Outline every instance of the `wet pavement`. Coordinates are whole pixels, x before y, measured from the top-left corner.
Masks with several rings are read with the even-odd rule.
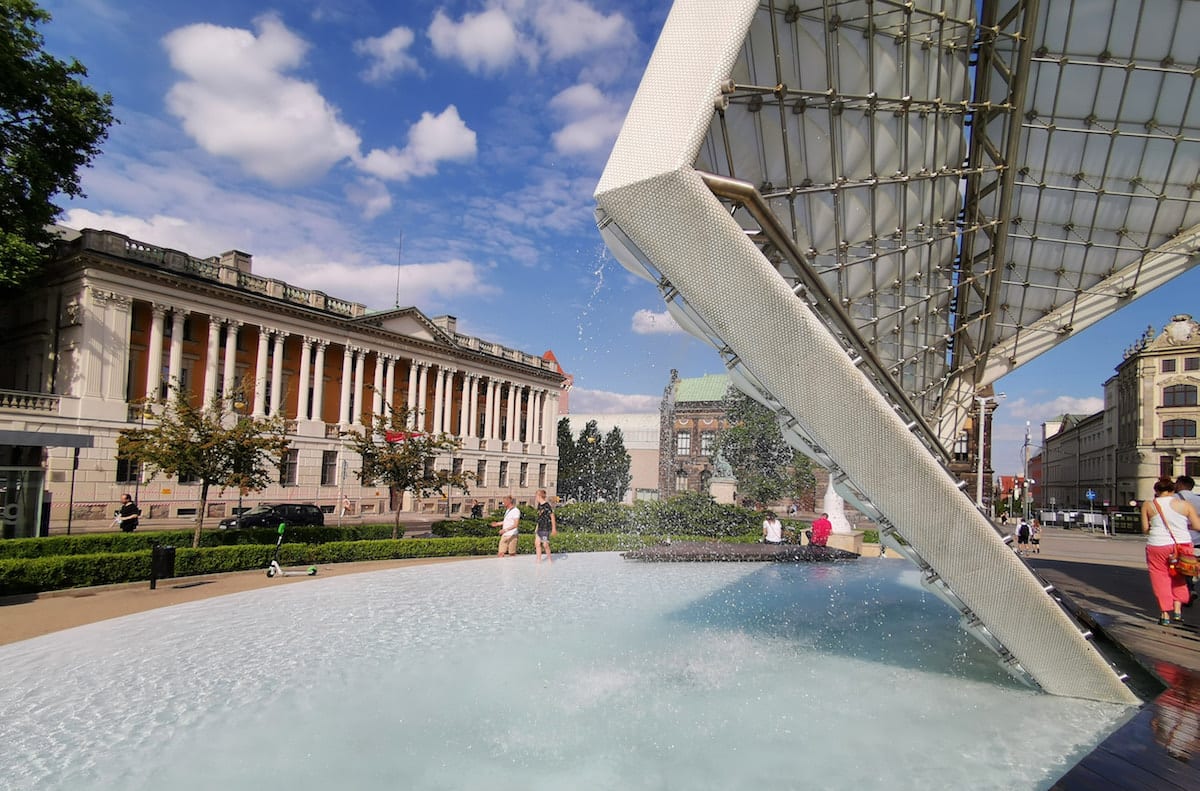
[[[1146,678],[1134,682],[1135,690],[1152,697],[1127,724],[1114,733],[1051,787],[1054,791],[1200,789],[1200,632],[1195,625],[1160,627],[1145,565],[1144,537],[1129,535],[1105,536],[1084,531],[1046,529],[1041,552],[1026,558],[1036,573],[1050,583],[1094,625],[1096,631],[1118,643],[1140,666]],[[1185,619],[1200,624],[1200,605],[1185,610]],[[1152,695],[1157,682],[1165,687],[1159,695]]]

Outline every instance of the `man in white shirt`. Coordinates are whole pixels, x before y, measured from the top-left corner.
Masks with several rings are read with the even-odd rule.
[[[515,505],[512,496],[504,496],[503,501],[506,510],[502,520],[490,522],[491,526],[500,528],[500,537],[497,557],[512,556],[517,555],[517,546],[521,513]]]

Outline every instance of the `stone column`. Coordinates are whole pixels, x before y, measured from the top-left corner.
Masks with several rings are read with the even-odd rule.
[[[228,399],[232,398],[234,393],[240,388],[238,383],[235,383],[236,373],[236,348],[238,332],[242,322],[233,320],[225,320],[226,331],[224,359],[224,379],[222,396]]]
[[[385,363],[385,396],[384,413],[390,425],[395,406],[395,368],[396,358],[390,355],[384,357]]]
[[[343,349],[343,354],[339,411],[339,424],[350,425],[351,397],[352,355],[352,348],[347,341]]]
[[[557,447],[558,399],[558,392],[549,393],[547,417],[548,415],[547,425],[551,427],[548,437],[547,445]]]
[[[473,374],[471,378],[469,414],[469,436],[474,437],[478,437],[480,433],[478,410],[479,388],[481,377],[477,374]]]
[[[210,315],[208,322],[208,333],[203,392],[203,408],[207,410],[211,408],[217,396],[217,382],[219,366],[221,320]]]
[[[271,330],[260,325],[258,332],[258,342],[256,362],[254,377],[254,398],[252,416],[261,418],[266,416],[266,398],[268,367],[268,347]]]
[[[147,352],[146,399],[157,401],[160,395],[162,366],[162,355],[164,335],[164,319],[168,306],[153,302],[151,306],[152,316],[149,343]]]
[[[526,407],[525,422],[525,436],[524,441],[529,444],[534,444],[535,413],[534,408],[536,397],[533,386],[528,386],[525,401]]]
[[[416,429],[423,432],[428,430],[426,415],[426,407],[428,391],[429,364],[423,363],[420,369],[418,389],[417,417],[416,424]]]
[[[168,382],[171,388],[177,391],[177,395],[183,396],[181,384],[184,325],[188,310],[176,308],[172,312],[172,336],[169,354]]]
[[[453,402],[454,380],[456,373],[456,369],[447,369],[444,390],[443,425],[443,431],[446,433],[452,433],[453,429]]]
[[[541,418],[541,412],[543,395],[544,391],[540,388],[535,390],[531,393],[531,400],[530,409],[532,420],[532,430],[529,441],[532,444],[542,444],[540,440]]]
[[[446,368],[439,366],[436,377],[435,383],[433,425],[430,431],[435,434],[441,433],[443,429],[444,395]]]
[[[504,437],[505,441],[512,442],[516,440],[519,433],[516,426],[517,420],[517,385],[510,381],[507,385],[507,402],[506,429]]]
[[[469,421],[469,398],[471,387],[472,375],[468,373],[464,372],[462,379],[460,394],[459,421],[458,436],[464,438],[471,436],[471,431]]]
[[[328,341],[320,339],[314,339],[316,347],[315,359],[313,367],[313,393],[311,419],[323,422],[323,394],[324,386],[325,354]]]
[[[408,414],[407,425],[410,429],[416,427],[416,413],[418,378],[418,370],[420,365],[417,360],[411,358],[408,382],[408,388],[406,402]]]
[[[365,360],[367,352],[366,348],[356,348],[354,352],[355,358],[352,424],[361,425],[365,370]]]
[[[484,416],[484,429],[483,438],[489,440],[493,438],[493,419],[495,395],[495,381],[489,378],[487,382]]]
[[[289,335],[284,332],[276,330],[274,334],[274,349],[271,378],[270,415],[278,415],[282,402],[282,374],[285,338]]]
[[[380,352],[376,352],[373,376],[372,416],[374,417],[383,414],[384,404],[384,394],[383,390],[384,382],[384,370],[383,357]]]
[[[309,336],[301,336],[301,343],[299,373],[298,378],[296,420],[309,420],[308,396],[309,388],[309,380],[311,373],[311,362],[312,346],[314,339]]]

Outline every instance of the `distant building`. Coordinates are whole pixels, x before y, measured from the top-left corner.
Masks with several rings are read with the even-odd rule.
[[[1067,415],[1043,425],[1043,506],[1048,506],[1052,497],[1058,509],[1086,510],[1090,505],[1095,508],[1127,506],[1152,496],[1154,481],[1161,476],[1175,477],[1183,473],[1200,478],[1200,441],[1197,437],[1197,426],[1200,421],[1200,325],[1188,314],[1174,315],[1157,336],[1151,327],[1127,350],[1113,377],[1104,383],[1104,410],[1090,416]],[[1089,491],[1096,493],[1093,501],[1086,498]]]
[[[673,368],[661,404],[659,430],[660,458],[658,472],[658,490],[663,499],[684,492],[710,492],[710,484],[716,472],[712,448],[717,432],[728,424],[723,401],[731,383],[728,375],[712,374],[696,378],[681,379]]]
[[[623,441],[631,461],[630,472],[632,481],[623,501],[630,504],[635,500],[652,500],[659,498],[659,453],[660,415],[653,413],[625,413],[621,414],[573,414],[564,416],[569,422],[572,435],[577,438],[589,421],[595,421],[600,435],[605,437],[615,428],[620,429]]]
[[[360,461],[345,446],[339,433],[402,404],[420,413],[418,428],[459,437],[462,450],[436,460],[438,469],[465,469],[478,477],[469,494],[494,505],[505,493],[530,502],[537,488],[555,489],[557,478],[557,415],[565,377],[556,361],[458,333],[454,316],[427,317],[414,306],[372,313],[362,305],[252,273],[252,256],[237,250],[204,259],[156,247],[107,231],[72,232],[35,285],[0,307],[0,483],[4,535],[30,535],[43,520],[42,490],[49,490],[54,519],[75,518],[107,518],[122,492],[137,492],[148,518],[195,516],[199,486],[194,480],[145,479],[137,464],[115,458],[118,432],[155,421],[141,406],[168,398],[171,383],[195,403],[208,404],[217,396],[237,397],[247,416],[283,415],[288,421],[290,447],[277,483],[243,501],[309,500],[330,511],[347,496],[358,514],[380,514],[398,509],[437,512],[459,510],[465,497],[402,499],[386,487],[364,486],[354,477]],[[239,500],[237,491],[211,491],[206,517],[225,517]]]

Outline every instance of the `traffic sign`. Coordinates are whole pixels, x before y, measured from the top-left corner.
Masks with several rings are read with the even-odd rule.
[[[1097,498],[1097,494],[1094,490],[1090,489],[1086,491],[1085,496],[1089,501],[1093,501]]]

